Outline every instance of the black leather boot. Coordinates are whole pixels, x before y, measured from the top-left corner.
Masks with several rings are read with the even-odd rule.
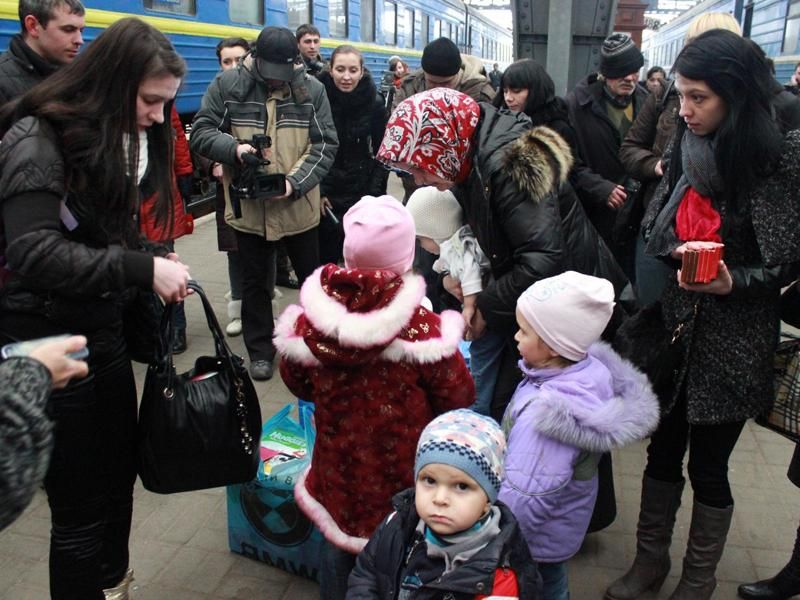
[[[637,528],[637,552],[633,564],[626,574],[612,583],[603,597],[607,600],[632,600],[638,598],[646,591],[656,592],[662,585],[670,570],[671,565],[669,550],[677,511],[680,505],[684,482],[664,482],[643,476],[640,513]]]
[[[740,597],[749,600],[783,600],[800,595],[800,528],[798,528],[793,554],[788,563],[776,576],[771,579],[740,585],[737,590]]]

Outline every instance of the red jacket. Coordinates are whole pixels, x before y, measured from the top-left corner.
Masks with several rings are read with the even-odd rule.
[[[380,522],[394,494],[413,485],[413,467],[417,441],[423,428],[439,413],[468,406],[474,401],[474,384],[458,348],[465,325],[460,314],[449,310],[439,316],[419,305],[425,294],[424,279],[409,272],[401,278],[387,271],[364,271],[328,265],[319,268],[304,284],[300,294],[301,305],[288,306],[277,322],[275,344],[281,354],[280,373],[288,388],[299,397],[314,402],[317,437],[310,470],[295,487],[295,499],[331,543],[357,554]]]
[[[174,215],[172,233],[168,231],[166,227],[160,226],[156,221],[154,213],[156,193],[143,200],[140,206],[140,231],[148,240],[161,242],[176,239],[192,232],[193,228],[193,219],[191,215],[186,213],[182,198],[177,186],[176,177],[191,175],[193,170],[189,148],[179,116],[173,104],[171,120],[175,135],[172,188]]]

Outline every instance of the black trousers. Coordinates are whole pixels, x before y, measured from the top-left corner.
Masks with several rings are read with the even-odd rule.
[[[728,480],[728,461],[746,421],[739,421],[714,425],[689,425],[686,416],[686,397],[684,392],[670,413],[663,415],[658,428],[652,437],[647,449],[648,458],[645,474],[655,480],[677,482],[682,479],[684,457],[688,444],[689,451],[688,472],[696,500],[705,505],[718,508],[725,508],[734,504]]]
[[[243,269],[242,312],[243,338],[251,361],[262,360],[273,360],[276,352],[272,339],[274,327],[270,283],[275,281],[274,273],[277,242],[267,240],[262,236],[236,231],[237,241]],[[320,265],[317,226],[308,231],[282,239],[300,284]]]
[[[137,394],[133,373],[121,335],[121,326],[89,332],[76,324],[65,326],[35,315],[7,314],[0,317],[0,342],[5,343],[11,339],[31,339],[70,331],[88,335],[90,374],[86,379],[73,381],[67,388],[52,393],[47,412],[54,422],[54,445],[49,467],[44,481],[52,520],[49,567],[51,597],[57,600],[103,600],[102,589],[118,585],[129,565],[128,543],[131,524],[136,464]]]

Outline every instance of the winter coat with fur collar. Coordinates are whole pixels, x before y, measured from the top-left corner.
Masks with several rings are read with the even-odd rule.
[[[466,181],[454,187],[453,191],[463,208],[466,220],[490,262],[492,279],[476,300],[483,316],[491,330],[512,335],[516,330],[515,309],[517,299],[532,283],[570,269],[611,280],[618,294],[627,282],[611,253],[589,221],[567,179],[573,160],[569,145],[551,129],[543,127],[530,128],[529,117],[481,103],[481,118],[474,139],[475,147],[473,168]]]
[[[333,264],[321,267],[304,282],[300,295],[300,306],[290,305],[277,321],[275,345],[281,355],[280,372],[288,388],[299,397],[314,402],[317,439],[311,468],[294,489],[297,502],[330,542],[354,554],[360,551],[385,514],[386,507],[395,493],[413,485],[413,466],[417,441],[423,428],[439,413],[469,406],[474,400],[474,385],[458,348],[465,325],[460,314],[449,310],[437,315],[419,305],[425,294],[425,280],[409,272],[401,277],[389,272],[338,268]]]
[[[569,560],[580,547],[590,522],[598,488],[596,466],[601,454],[646,437],[658,424],[659,412],[658,403],[646,377],[601,341],[590,348],[587,358],[565,369],[533,369],[520,362],[524,377],[517,389],[503,419],[508,438],[504,478],[499,497],[512,511],[517,519],[534,560],[548,563]]]

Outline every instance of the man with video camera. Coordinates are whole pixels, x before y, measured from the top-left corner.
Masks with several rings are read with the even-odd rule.
[[[256,380],[272,378],[275,350],[272,341],[274,323],[268,283],[273,277],[275,246],[280,239],[284,242],[300,283],[319,265],[317,228],[320,220],[320,197],[318,185],[333,163],[338,141],[324,87],[304,71],[294,34],[288,29],[270,26],[260,32],[254,51],[245,58],[240,68],[222,72],[210,85],[193,122],[190,144],[193,151],[223,165],[223,183],[226,202],[225,220],[236,232],[244,273],[242,305],[243,334],[250,360],[250,374]]]

